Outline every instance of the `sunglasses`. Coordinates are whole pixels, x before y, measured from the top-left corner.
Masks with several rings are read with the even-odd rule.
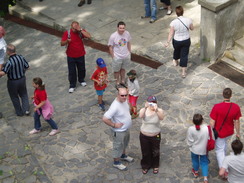
[[[127,93],[126,95],[119,95],[122,97],[127,97]]]

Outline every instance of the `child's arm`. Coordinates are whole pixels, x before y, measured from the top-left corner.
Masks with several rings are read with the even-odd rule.
[[[41,101],[39,105],[38,103],[37,107],[36,105],[34,109],[35,112],[40,108],[47,102],[45,101]]]

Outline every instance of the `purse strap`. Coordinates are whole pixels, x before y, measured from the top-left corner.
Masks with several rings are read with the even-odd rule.
[[[228,111],[222,124],[221,125],[220,129],[218,130],[218,134],[220,132],[226,120],[232,106],[232,102],[231,104]]]
[[[187,29],[189,32],[189,28],[182,22],[183,21],[179,19],[181,18],[177,18]]]
[[[208,130],[210,139],[213,139],[211,129],[211,128],[208,124]]]

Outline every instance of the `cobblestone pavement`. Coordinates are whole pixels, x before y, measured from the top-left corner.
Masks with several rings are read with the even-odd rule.
[[[6,42],[17,45],[17,53],[22,54],[29,61],[30,67],[26,74],[29,96],[33,95],[32,78],[39,76],[44,80],[49,98],[55,108],[54,120],[58,123],[61,133],[53,137],[47,136],[51,128],[42,119],[43,129],[41,133],[31,136],[27,133],[33,128],[33,117],[29,116],[21,117],[16,117],[6,87],[7,77],[0,78],[0,94],[1,102],[0,111],[4,114],[0,122],[0,182],[7,183],[21,182],[30,183],[50,183],[77,183],[115,183],[119,182],[144,183],[190,183],[203,182],[202,177],[195,179],[190,173],[191,168],[190,153],[185,141],[186,131],[190,124],[191,119],[194,113],[199,112],[204,116],[206,122],[209,121],[209,113],[213,105],[221,101],[223,88],[228,87],[233,89],[232,101],[238,103],[244,112],[244,91],[242,87],[219,75],[207,68],[209,63],[201,62],[199,58],[199,51],[197,47],[192,46],[188,74],[184,80],[180,76],[180,71],[178,67],[173,67],[170,60],[172,49],[161,51],[159,45],[152,47],[156,56],[166,63],[156,70],[142,65],[131,62],[130,67],[137,70],[141,89],[138,108],[143,107],[147,95],[157,95],[159,102],[159,106],[164,109],[166,116],[161,123],[162,128],[161,155],[159,174],[155,175],[150,171],[147,175],[142,175],[140,167],[140,160],[141,156],[139,140],[140,119],[133,120],[133,125],[131,129],[131,140],[128,150],[128,154],[136,159],[133,163],[128,163],[128,171],[120,171],[112,167],[110,129],[101,120],[103,113],[97,106],[96,94],[93,88],[93,83],[89,78],[96,66],[95,61],[97,57],[102,57],[108,65],[109,76],[111,82],[106,90],[104,97],[107,109],[115,97],[116,92],[112,78],[111,60],[107,53],[102,52],[86,47],[87,81],[87,87],[78,86],[76,91],[72,94],[68,94],[67,66],[64,47],[60,47],[60,38],[6,21],[3,26],[7,29]],[[224,182],[218,178],[218,170],[214,152],[209,153],[210,162],[209,179],[210,183],[219,183]],[[240,131],[243,132],[243,123]]]

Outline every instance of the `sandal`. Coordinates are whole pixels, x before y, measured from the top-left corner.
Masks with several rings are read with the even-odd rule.
[[[158,168],[154,168],[153,170],[153,174],[158,174],[159,169]]]
[[[149,173],[148,172],[148,169],[142,169],[142,173],[145,174]]]

